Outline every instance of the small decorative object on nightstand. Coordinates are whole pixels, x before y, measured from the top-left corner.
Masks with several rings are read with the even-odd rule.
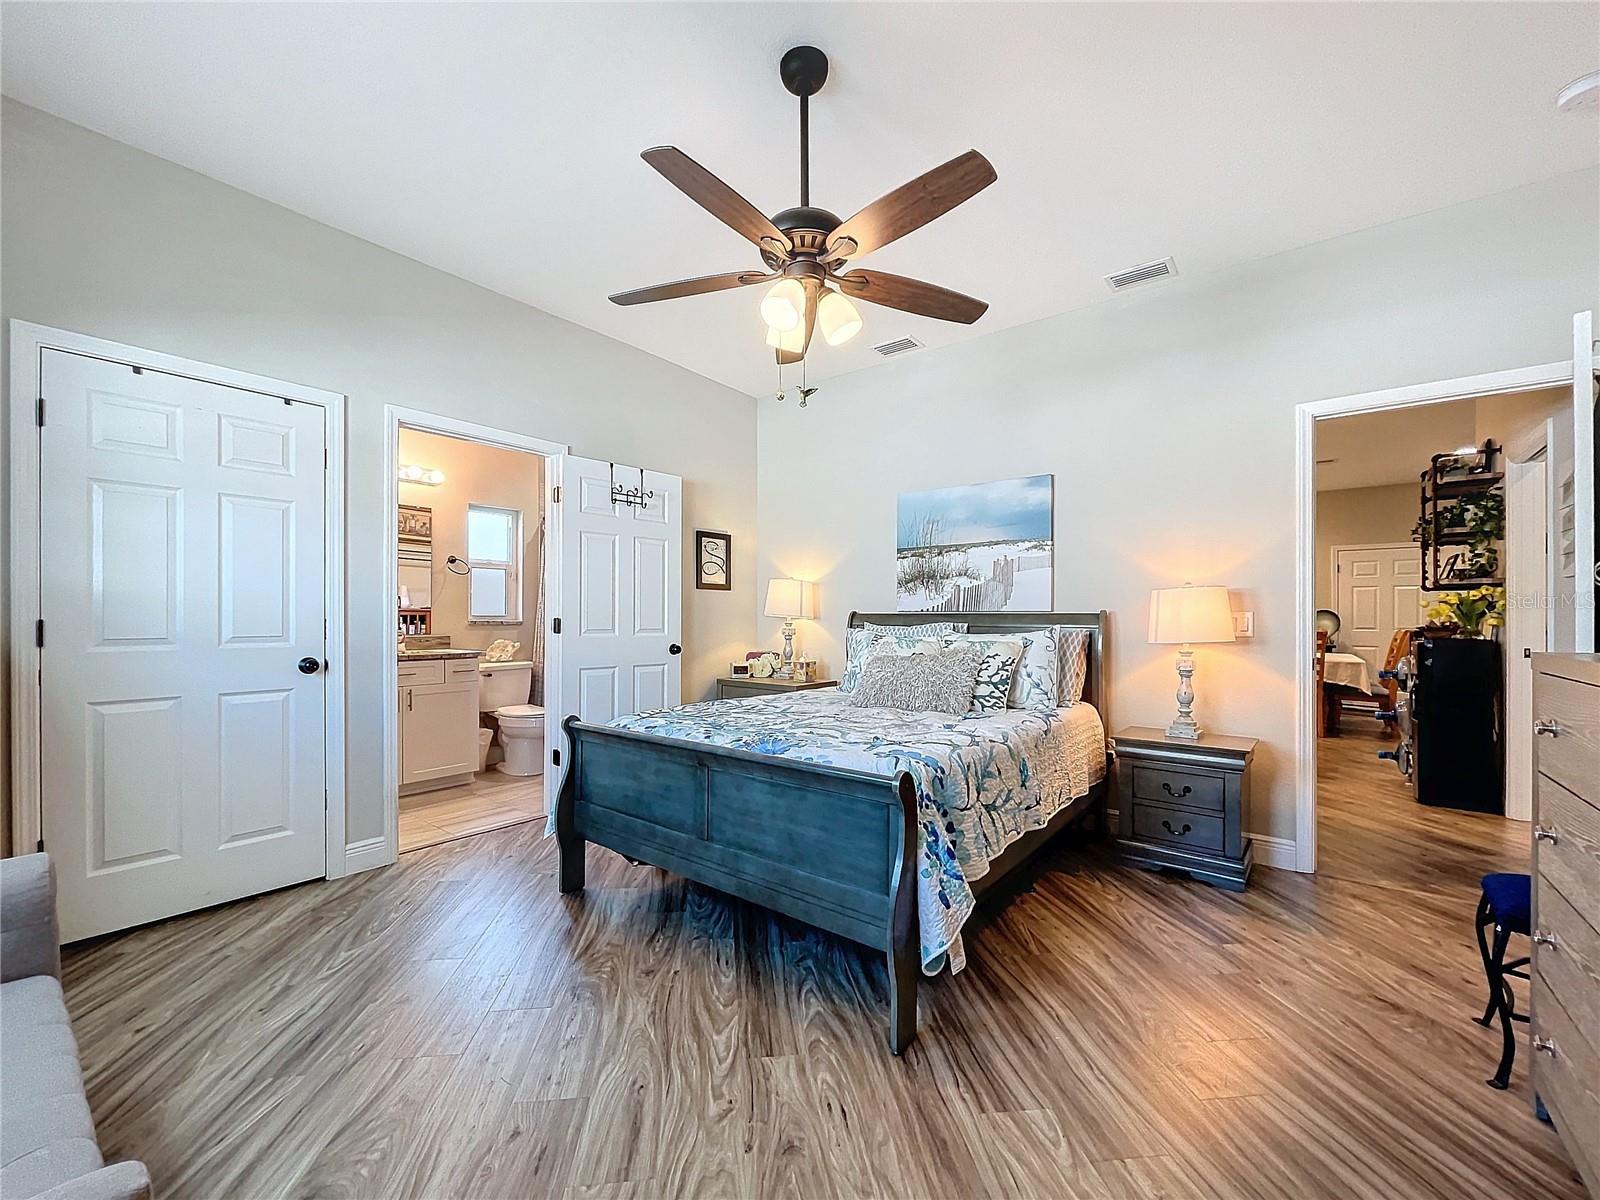
[[[724,677],[717,680],[716,695],[717,700],[742,698],[759,695],[785,693],[836,686],[837,680],[825,680],[798,681],[780,678]]]
[[[1243,834],[1242,824],[1249,800],[1249,771],[1257,741],[1252,738],[1207,735],[1191,740],[1172,741],[1155,727],[1128,727],[1115,734],[1119,819],[1118,851],[1125,862],[1150,869],[1182,871],[1193,878],[1235,891],[1243,891],[1253,865],[1253,842]]]

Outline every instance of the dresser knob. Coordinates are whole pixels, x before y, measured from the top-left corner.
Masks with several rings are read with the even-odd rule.
[[[1181,830],[1174,829],[1169,820],[1162,820],[1162,827],[1170,834],[1177,836],[1185,836],[1193,829],[1190,823],[1183,823]]]
[[[1547,842],[1553,845],[1558,844],[1560,839],[1556,830],[1536,825],[1533,830],[1533,834],[1535,841],[1540,841]]]
[[[1540,718],[1535,720],[1533,727],[1535,734],[1549,736],[1553,738],[1559,736],[1563,728],[1558,720],[1545,718]]]
[[[1532,1045],[1535,1050],[1546,1054],[1553,1058],[1558,1057],[1558,1050],[1553,1038],[1545,1038],[1535,1034],[1532,1038]]]
[[[1176,798],[1181,798],[1189,796],[1193,790],[1190,785],[1183,785],[1180,791],[1174,791],[1170,783],[1164,781],[1161,786],[1167,794]]]
[[[1541,946],[1553,950],[1559,949],[1556,935],[1537,930],[1530,939],[1535,946]]]

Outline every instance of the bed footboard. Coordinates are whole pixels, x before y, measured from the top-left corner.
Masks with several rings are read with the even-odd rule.
[[[892,778],[601,726],[570,717],[563,724],[571,756],[556,811],[560,891],[571,894],[584,888],[585,846],[591,842],[885,952],[889,976],[889,1047],[897,1055],[914,1039],[920,960],[916,911],[917,804],[914,783],[907,772]]]

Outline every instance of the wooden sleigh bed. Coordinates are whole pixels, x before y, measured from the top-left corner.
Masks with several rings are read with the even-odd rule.
[[[915,787],[909,772],[891,777],[605,726],[570,717],[563,723],[571,757],[556,808],[560,891],[573,894],[584,887],[586,846],[590,842],[886,953],[889,973],[889,1047],[897,1055],[914,1039],[920,963],[916,900],[918,813]],[[1107,612],[1091,613],[852,613],[848,625],[912,625],[937,617],[966,622],[971,633],[1004,633],[1057,625],[1090,630],[1084,701],[1094,705],[1109,730],[1105,662]],[[1048,824],[1017,839],[990,862],[989,872],[969,884],[979,898],[1066,828],[1088,822],[1100,833],[1111,774],[1108,758],[1105,778],[1053,815]]]

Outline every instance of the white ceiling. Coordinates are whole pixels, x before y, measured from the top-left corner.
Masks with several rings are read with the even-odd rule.
[[[1420,473],[1427,469],[1432,455],[1471,446],[1476,442],[1476,400],[1463,400],[1317,421],[1315,433],[1315,483],[1318,491],[1418,483]]]
[[[3,5],[3,88],[9,95],[755,394],[775,382],[751,289],[623,310],[605,301],[612,291],[758,265],[754,249],[679,194],[637,158],[649,145],[677,144],[769,213],[796,203],[796,102],[778,82],[775,63],[790,44],[816,43],[833,57],[832,78],[812,107],[813,201],[842,215],[971,146],[990,157],[1000,181],[958,210],[866,260],[869,265],[930,280],[991,301],[991,312],[971,329],[866,306],[866,331],[846,348],[817,348],[808,366],[812,381],[878,363],[870,345],[910,333],[933,347],[1110,299],[1103,274],[1170,254],[1189,276],[1587,166],[1598,160],[1597,113],[1556,114],[1556,90],[1600,62],[1600,6],[1589,4],[936,5],[932,4],[7,4]]]

